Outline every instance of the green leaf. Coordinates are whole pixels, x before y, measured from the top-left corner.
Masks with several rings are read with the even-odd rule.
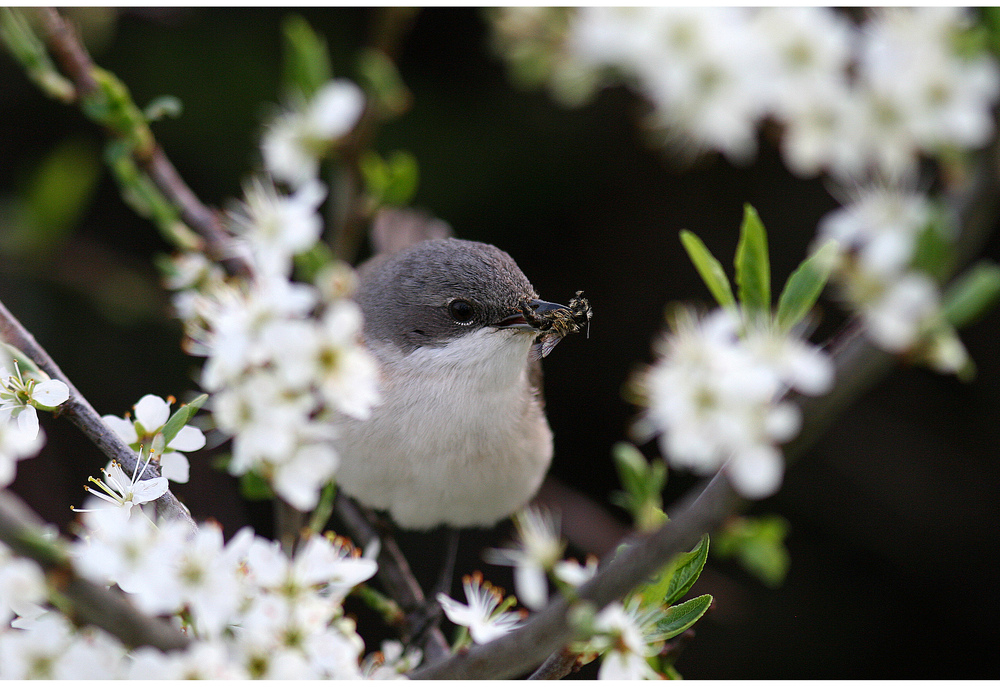
[[[790,557],[784,543],[788,530],[788,522],[779,516],[769,516],[732,518],[715,537],[715,553],[723,558],[735,556],[742,566],[766,585],[773,588],[781,585],[787,573],[790,562]]]
[[[419,170],[416,156],[406,151],[394,151],[388,159],[389,177],[389,183],[383,192],[383,202],[388,205],[403,206],[409,204],[416,192],[419,180]]]
[[[674,604],[688,592],[700,575],[707,561],[710,541],[708,534],[704,534],[699,544],[692,551],[680,555],[672,562],[669,580],[663,596],[663,603],[669,605]]]
[[[680,554],[664,567],[660,573],[648,584],[642,587],[638,592],[643,598],[646,605],[652,604],[673,605],[687,593],[699,577],[706,563],[709,549],[709,537],[706,533],[695,548],[688,552]]]
[[[770,281],[770,270],[766,232],[757,212],[751,205],[746,204],[735,259],[735,280],[738,288],[739,300],[746,314],[752,317],[757,317],[769,314],[771,306]]]
[[[709,290],[720,306],[728,308],[735,308],[736,304],[729,281],[721,264],[710,252],[700,238],[688,230],[681,230],[680,238],[692,262]]]
[[[952,240],[950,235],[952,232],[943,211],[936,209],[927,225],[918,233],[911,268],[925,272],[940,282],[944,280],[951,272],[955,263],[955,254]]]
[[[164,425],[161,432],[167,445],[187,423],[202,406],[208,398],[208,394],[202,394],[189,403],[183,405],[177,409]]]
[[[779,298],[777,310],[777,324],[783,331],[788,331],[802,320],[813,307],[825,286],[832,268],[838,246],[836,241],[830,240],[817,250],[794,270],[788,279]]]
[[[362,154],[359,161],[359,166],[366,189],[376,207],[386,205],[403,206],[409,203],[416,191],[419,177],[416,158],[410,153],[403,151],[394,151],[386,161],[377,152],[369,150]]]
[[[101,163],[97,148],[89,141],[78,139],[67,139],[58,144],[38,165],[11,208],[0,215],[0,248],[11,257],[18,259],[37,259],[58,251],[70,238],[90,204],[101,174]]]
[[[688,629],[707,612],[713,601],[713,596],[706,594],[667,609],[663,616],[657,623],[657,632],[661,639],[667,640],[680,634]]]
[[[666,465],[660,460],[649,461],[632,445],[626,442],[618,442],[613,448],[612,454],[620,480],[625,489],[612,494],[613,501],[630,512],[637,527],[643,531],[654,529],[667,520],[662,510],[661,492],[666,482]]]
[[[359,83],[370,96],[372,105],[381,120],[390,119],[404,114],[412,104],[412,94],[406,86],[393,60],[382,51],[370,48],[360,51],[357,64]]]
[[[274,493],[267,481],[256,472],[251,471],[244,474],[239,477],[240,492],[243,497],[249,500],[269,500],[274,498]]]
[[[1000,296],[1000,267],[995,263],[984,260],[971,267],[951,284],[944,295],[943,311],[946,320],[954,327],[961,328],[973,323],[995,306]]]
[[[325,40],[315,33],[306,20],[298,15],[291,15],[284,20],[282,27],[285,41],[284,46],[284,81],[286,88],[309,99],[327,82],[332,78],[329,54]]]

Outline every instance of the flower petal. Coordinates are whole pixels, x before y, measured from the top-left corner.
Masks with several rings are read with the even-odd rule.
[[[201,430],[194,427],[184,426],[178,432],[168,445],[168,448],[179,451],[195,451],[204,447],[206,443],[205,437]]]
[[[110,415],[106,415],[101,418],[107,426],[127,444],[131,445],[138,442],[138,437],[133,422],[117,416]]]
[[[16,415],[18,427],[25,435],[32,438],[37,436],[39,426],[36,409],[30,405],[21,408],[20,410],[16,410],[12,416]]]
[[[163,477],[158,477],[152,479],[139,481],[135,485],[132,492],[133,494],[132,504],[136,505],[155,500],[168,491],[169,485],[167,478]]]
[[[60,405],[68,399],[69,395],[69,391],[67,386],[63,381],[53,379],[37,384],[33,387],[31,395],[33,400],[41,405],[48,407],[54,407]]]
[[[165,453],[160,456],[161,475],[168,480],[178,483],[187,483],[189,480],[189,462],[185,454],[174,452]]]
[[[139,402],[134,406],[136,420],[140,423],[147,433],[152,434],[164,425],[169,418],[169,411],[170,407],[164,399],[156,395],[148,394],[141,398]]]

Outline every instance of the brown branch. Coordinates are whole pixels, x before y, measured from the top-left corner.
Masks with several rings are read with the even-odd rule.
[[[67,556],[54,543],[44,539],[42,534],[45,523],[16,496],[5,490],[0,490],[0,537],[16,554],[36,561],[46,573],[49,582],[56,592],[72,602],[71,618],[79,622],[96,626],[121,640],[127,647],[150,646],[165,651],[180,649],[188,645],[188,637],[168,623],[145,615],[136,610],[124,597],[78,575]]]
[[[118,461],[130,474],[136,469],[137,455],[120,437],[107,426],[91,405],[47,353],[9,310],[0,301],[0,338],[27,355],[36,365],[53,379],[57,379],[66,384],[69,390],[69,399],[59,407],[56,414],[67,418],[110,459]],[[166,518],[183,520],[194,528],[195,524],[188,510],[171,492],[167,492],[156,501],[157,512]],[[153,472],[149,477],[158,477],[159,468],[152,463],[146,471]]]

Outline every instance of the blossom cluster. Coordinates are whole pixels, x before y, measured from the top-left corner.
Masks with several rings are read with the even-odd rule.
[[[822,220],[819,239],[832,237],[841,242],[841,258],[833,271],[847,305],[860,314],[872,341],[892,353],[910,352],[941,318],[939,287],[928,274],[912,266],[917,238],[927,225],[928,199],[906,188],[917,187],[923,159],[953,158],[953,152],[982,147],[995,133],[993,107],[1000,93],[1000,66],[976,38],[973,11],[954,7],[888,8],[868,11],[856,21],[845,12],[823,7],[773,8],[588,7],[571,10],[514,7],[494,14],[495,41],[515,69],[546,75],[555,93],[568,102],[582,102],[600,86],[623,82],[642,94],[651,104],[650,124],[663,129],[677,153],[717,150],[735,162],[748,162],[756,152],[758,131],[773,122],[785,164],[797,176],[830,175],[838,185],[867,188],[854,202]],[[923,352],[931,366],[953,373],[967,361],[958,338],[938,330]]]
[[[361,112],[357,87],[345,81],[333,81],[300,111],[284,112],[269,128],[262,147],[269,175],[255,179],[247,185],[244,201],[229,214],[229,226],[233,233],[232,254],[245,260],[252,272],[249,276],[226,278],[203,256],[191,253],[179,259],[171,285],[182,290],[174,300],[189,333],[188,351],[206,357],[200,384],[212,394],[211,406],[217,427],[233,439],[230,472],[238,475],[253,471],[267,479],[278,495],[299,510],[310,510],[317,504],[319,491],[334,476],[339,459],[333,446],[335,419],[344,415],[364,420],[378,399],[375,362],[360,343],[361,313],[349,297],[354,275],[346,264],[332,263],[318,272],[312,284],[295,280],[295,257],[312,249],[320,239],[323,224],[318,211],[327,191],[317,178],[318,160],[307,166],[291,165],[311,172],[311,177],[290,176],[288,160],[306,156],[317,157],[322,151],[319,141],[331,142],[351,129]],[[278,184],[287,184],[292,190],[284,193]]]
[[[165,653],[148,647],[129,651],[111,636],[94,629],[77,632],[63,616],[40,605],[46,597],[44,579],[36,564],[18,559],[0,566],[0,613],[18,615],[11,629],[0,630],[0,679],[51,678],[148,678],[151,674],[163,679],[280,678],[284,679],[361,678],[364,645],[351,620],[343,615],[342,599],[350,589],[375,573],[376,565],[343,540],[317,535],[305,540],[293,557],[286,556],[276,543],[258,537],[247,527],[225,543],[219,525],[204,523],[195,534],[182,522],[153,523],[147,518],[129,517],[125,509],[107,508],[83,514],[84,535],[71,546],[71,557],[77,570],[95,581],[117,585],[137,608],[151,615],[165,615],[184,629],[191,641],[186,649]],[[384,653],[377,663],[383,677],[395,673],[396,663],[407,667],[419,658],[395,652],[396,661],[387,663]]]
[[[950,147],[967,148],[983,145],[994,131],[990,105],[1000,93],[1000,71],[990,57],[961,48],[960,39],[973,23],[969,12],[960,8],[894,8],[873,12],[858,26],[840,12],[824,7],[774,8],[587,7],[576,10],[565,22],[561,45],[549,46],[558,53],[550,73],[559,92],[572,92],[573,86],[558,82],[577,81],[577,91],[620,80],[633,86],[653,104],[653,121],[700,149],[718,150],[735,161],[745,161],[755,153],[757,128],[767,119],[783,125],[782,151],[789,167],[798,174],[813,175],[823,170],[845,180],[872,174],[884,178],[898,178],[915,173],[919,154],[935,155]],[[543,26],[558,21],[550,9],[514,8],[494,22],[507,55],[514,61],[545,33]]]
[[[967,353],[952,329],[943,326],[940,293],[936,281],[926,272],[914,265],[921,242],[929,235],[942,242],[947,241],[949,228],[944,217],[940,217],[926,196],[896,188],[871,188],[858,193],[852,202],[826,215],[819,224],[817,241],[833,239],[839,248],[834,273],[843,298],[861,315],[868,336],[882,349],[895,353],[906,353],[919,341],[925,341],[922,353],[925,361],[941,372],[957,372],[967,361]]]
[[[813,396],[828,392],[833,382],[833,362],[818,348],[789,333],[761,324],[745,323],[730,309],[718,309],[699,319],[685,310],[677,315],[672,332],[657,344],[658,359],[641,380],[649,405],[647,418],[651,430],[659,434],[662,450],[672,465],[706,475],[724,466],[732,486],[747,498],[763,498],[777,491],[783,478],[783,460],[778,445],[796,436],[802,423],[798,406],[782,398],[790,389]]]

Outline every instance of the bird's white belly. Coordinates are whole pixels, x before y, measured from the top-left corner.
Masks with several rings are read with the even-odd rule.
[[[502,369],[447,365],[440,354],[428,353],[428,360],[410,360],[405,375],[398,368],[382,386],[383,402],[365,422],[349,421],[342,426],[336,443],[342,459],[336,478],[341,489],[368,506],[388,511],[400,526],[419,530],[442,524],[458,527],[489,526],[523,506],[536,492],[552,459],[552,436],[537,399],[529,393],[525,362],[528,346],[516,346],[509,362],[491,357],[492,367]]]

